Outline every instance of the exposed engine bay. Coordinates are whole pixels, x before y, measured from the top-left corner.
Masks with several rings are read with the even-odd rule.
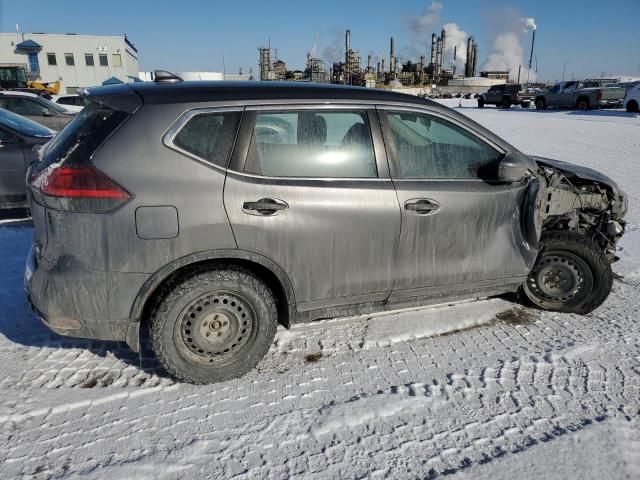
[[[553,230],[565,230],[577,232],[593,240],[602,247],[609,261],[616,261],[616,244],[623,234],[626,223],[623,218],[627,210],[627,198],[612,180],[589,169],[580,167],[566,168],[570,164],[544,159],[537,159],[539,167],[538,175],[540,186],[536,200],[536,229],[540,233]],[[597,175],[602,178],[592,178]]]

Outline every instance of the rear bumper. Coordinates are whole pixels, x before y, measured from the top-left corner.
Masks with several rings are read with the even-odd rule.
[[[82,268],[71,261],[54,264],[38,256],[35,246],[32,246],[26,261],[24,280],[24,288],[29,302],[36,315],[53,331],[61,335],[75,337],[104,340],[126,341],[128,328],[135,321],[125,316],[112,318],[109,306],[109,287],[114,280],[109,272]],[[113,299],[121,302],[119,310],[129,312],[138,289],[128,289],[133,283],[124,282],[125,290],[129,290],[131,298],[128,304],[128,298]],[[113,288],[116,293],[124,290],[120,288]]]
[[[613,100],[609,100],[605,99],[603,100],[599,100],[598,102],[598,106],[601,107],[617,107],[622,106],[623,102],[623,99]]]

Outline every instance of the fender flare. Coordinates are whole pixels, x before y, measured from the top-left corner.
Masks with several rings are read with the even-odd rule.
[[[161,284],[179,269],[206,261],[229,259],[247,261],[257,264],[267,269],[276,276],[283,288],[286,298],[286,303],[291,311],[291,306],[295,304],[295,294],[291,283],[287,275],[277,263],[267,257],[257,253],[238,249],[219,249],[194,253],[174,260],[162,267],[149,277],[136,296],[130,312],[131,324],[138,324],[141,318],[146,303]]]

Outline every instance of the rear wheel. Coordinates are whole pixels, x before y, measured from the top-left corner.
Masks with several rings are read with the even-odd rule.
[[[584,111],[588,110],[590,106],[589,103],[588,99],[582,98],[577,101],[577,106],[578,110],[583,111]]]
[[[537,99],[535,103],[536,109],[541,110],[543,110],[547,108],[546,103],[544,100],[545,99]]]
[[[152,316],[151,341],[154,352],[167,371],[173,376],[182,381],[199,384],[228,380],[242,375],[253,369],[266,354],[274,338],[277,324],[277,313],[273,295],[268,287],[250,271],[236,267],[225,267],[197,273],[175,285],[158,303]]]
[[[522,108],[529,109],[531,105],[531,102],[529,101],[523,101],[521,104]]]
[[[637,102],[634,100],[630,100],[627,104],[626,108],[627,112],[637,112],[639,111],[639,107],[638,102]]]
[[[526,296],[536,305],[547,310],[585,314],[592,311],[603,303],[611,291],[613,278],[610,264],[601,248],[594,241],[572,232],[555,232],[545,235],[541,241],[542,248],[534,267],[523,287]]]

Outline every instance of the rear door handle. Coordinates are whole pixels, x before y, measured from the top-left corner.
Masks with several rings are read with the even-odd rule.
[[[421,198],[423,199],[413,199],[405,201],[404,207],[407,212],[419,215],[425,215],[437,213],[440,208],[440,204],[434,200]]]
[[[256,201],[247,201],[243,203],[243,212],[253,215],[267,216],[276,214],[280,211],[288,208],[288,204],[282,200],[270,198],[263,198]]]

